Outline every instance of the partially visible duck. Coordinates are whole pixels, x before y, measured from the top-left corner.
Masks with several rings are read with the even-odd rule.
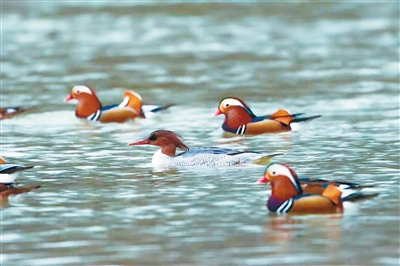
[[[337,213],[343,212],[343,206],[341,198],[342,191],[338,187],[333,184],[329,184],[323,191],[322,194],[312,194],[304,193],[297,175],[293,169],[284,164],[273,163],[266,167],[265,175],[272,188],[271,195],[267,202],[267,207],[269,211],[281,214],[285,213],[304,214]]]
[[[0,108],[0,120],[7,119],[14,117],[14,116],[31,110],[35,108],[33,107],[25,107],[19,106],[21,107],[10,107]]]
[[[302,189],[303,193],[314,194],[318,194],[322,195],[323,191],[331,184],[335,185],[342,191],[341,200],[344,201],[355,201],[373,197],[378,195],[380,193],[372,192],[364,192],[363,189],[368,188],[374,187],[374,185],[361,185],[357,183],[342,181],[321,179],[311,178],[298,178],[298,180]],[[267,167],[264,174],[257,182],[257,184],[265,184],[269,182],[267,175]]]
[[[182,142],[182,137],[178,134],[172,131],[166,130],[158,130],[151,133],[148,137],[141,141],[129,143],[128,146],[145,145],[149,144],[162,148],[153,155],[152,164],[156,166],[162,166],[166,167],[175,166],[222,166],[235,165],[247,163],[263,164],[264,165],[270,163],[270,159],[279,154],[269,154],[253,151],[228,149],[215,147],[197,148],[191,149]],[[184,151],[182,153],[176,154],[176,149],[178,148]]]
[[[35,166],[24,166],[13,164],[6,164],[4,159],[0,156],[0,183],[4,184],[8,184],[13,183],[18,176],[18,172],[29,169],[33,168]]]
[[[124,100],[119,104],[108,105],[103,107],[93,89],[87,86],[82,85],[78,85],[73,87],[70,95],[63,100],[66,102],[74,99],[78,100],[78,105],[75,113],[76,117],[89,120],[90,121],[98,121],[104,123],[113,122],[122,123],[135,118],[144,118],[146,117],[145,113],[154,113],[168,108],[174,104],[162,106],[160,105],[143,105],[141,96],[135,92],[127,90],[124,94]]]
[[[3,158],[0,156],[0,206],[5,206],[8,202],[8,195],[14,195],[28,192],[32,190],[40,187],[41,186],[18,187],[14,182],[18,175],[18,172],[29,169],[33,168],[35,166],[23,166],[12,164],[6,164]]]
[[[225,120],[221,128],[226,132],[242,135],[254,135],[266,133],[276,133],[288,131],[291,131],[291,123],[297,122],[308,121],[320,117],[320,115],[310,116],[304,116],[304,113],[291,114],[286,110],[281,109],[270,115],[258,116],[255,115],[245,102],[238,98],[234,97],[229,97],[222,99],[217,110],[213,115],[216,116],[221,114],[225,114]]]

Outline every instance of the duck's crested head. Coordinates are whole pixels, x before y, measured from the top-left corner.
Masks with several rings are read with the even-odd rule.
[[[239,107],[244,109],[251,117],[255,117],[254,113],[251,110],[247,104],[242,100],[236,97],[228,97],[224,98],[220,101],[218,109],[215,111],[214,116],[216,116],[222,114],[227,114],[229,109],[233,107]]]
[[[97,98],[97,97],[94,90],[90,87],[85,85],[77,85],[72,88],[71,93],[69,96],[64,99],[64,103],[65,102],[75,99],[78,99],[86,95],[87,96],[93,96]]]
[[[273,163],[269,165],[265,168],[264,175],[268,180],[269,182],[273,182],[277,180],[287,178],[289,179],[293,182],[298,181],[298,177],[296,172],[286,164],[282,163]]]
[[[268,182],[271,183],[272,187],[278,187],[284,189],[290,190],[290,187],[294,189],[298,194],[302,194],[302,190],[298,178],[297,173],[291,168],[287,165],[282,163],[272,163],[266,167],[263,177],[261,177],[257,183],[259,184]]]
[[[189,149],[182,141],[182,136],[175,132],[167,130],[157,130],[153,132],[147,137],[147,138],[141,141],[129,143],[128,146],[145,145],[149,144],[152,145],[158,146],[162,148],[166,147],[167,146],[174,146],[175,148],[179,148],[184,151],[188,151]]]

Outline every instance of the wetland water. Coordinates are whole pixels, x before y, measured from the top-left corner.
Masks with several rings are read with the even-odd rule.
[[[9,162],[37,165],[20,176],[19,182],[26,184],[41,183],[42,189],[11,199],[11,206],[1,210],[1,265],[265,265],[300,264],[399,265],[399,4],[395,2],[365,3],[191,3],[71,2],[32,2],[2,1],[1,106],[28,105],[38,106],[34,112],[1,122],[1,153]],[[160,128],[174,130],[183,135],[189,146],[196,147],[213,145],[285,153],[273,160],[289,163],[301,175],[376,184],[381,192],[380,196],[347,207],[343,216],[295,216],[279,217],[267,214],[265,202],[270,192],[269,186],[254,185],[265,169],[259,166],[208,168],[187,168],[163,171],[149,165],[156,147],[127,147],[126,143],[142,139],[152,131]],[[85,124],[74,117],[74,105],[62,102],[75,84],[91,84],[104,104],[120,102],[124,88],[132,89],[141,94],[146,103],[178,103],[161,115],[125,124]],[[288,133],[233,139],[224,138],[221,130],[222,118],[211,116],[224,96],[237,96],[246,101],[256,114],[269,114],[280,108],[311,114],[322,114],[321,118],[301,125],[299,130]]]

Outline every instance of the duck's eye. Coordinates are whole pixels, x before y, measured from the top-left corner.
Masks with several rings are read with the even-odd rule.
[[[154,134],[152,134],[149,138],[150,141],[155,141],[157,138],[158,137]]]
[[[276,175],[276,171],[272,171],[271,175],[275,176]]]
[[[225,107],[229,107],[229,106],[228,102],[226,105],[225,103]]]

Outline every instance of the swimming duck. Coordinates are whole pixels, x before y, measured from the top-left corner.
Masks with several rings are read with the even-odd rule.
[[[362,185],[355,183],[343,181],[330,180],[313,178],[298,178],[303,193],[312,194],[318,194],[322,195],[325,189],[331,184],[335,185],[342,191],[341,198],[342,201],[356,201],[373,197],[374,197],[380,194],[373,191],[366,192],[362,189],[375,187],[372,185]],[[257,184],[264,184],[269,182],[267,175],[267,167],[264,174],[257,182]]]
[[[246,163],[262,164],[265,165],[270,163],[270,159],[278,154],[268,154],[259,152],[244,150],[236,150],[223,148],[213,147],[199,148],[191,149],[182,142],[182,137],[178,134],[172,131],[166,130],[156,130],[149,135],[146,139],[136,142],[129,143],[128,146],[145,145],[149,144],[162,148],[153,155],[152,162],[153,166],[162,166],[166,167],[173,166],[224,166],[241,164]],[[176,149],[178,148],[184,151],[182,153],[176,154]]]
[[[19,172],[24,170],[33,168],[35,166],[23,166],[12,164],[6,164],[3,158],[0,156],[0,206],[5,206],[8,202],[8,195],[14,195],[28,192],[32,190],[40,187],[41,186],[18,187],[14,182],[17,177],[18,173]]]
[[[0,108],[0,120],[7,119],[14,117],[14,116],[31,110],[35,108],[33,107],[23,107],[19,106],[21,107],[10,107]]]
[[[329,184],[323,191],[322,194],[306,194],[304,193],[296,173],[295,171],[285,164],[273,163],[266,167],[265,176],[272,188],[271,195],[267,203],[268,210],[279,214],[287,213],[304,214],[335,213],[339,213],[343,212],[343,206],[341,198],[342,191],[338,187],[333,184]]]
[[[224,113],[225,117],[222,129],[226,132],[242,135],[246,134],[249,135],[254,135],[266,133],[276,133],[288,131],[291,131],[291,123],[307,121],[320,117],[320,115],[310,116],[304,116],[304,113],[291,114],[286,110],[281,109],[270,115],[260,116],[256,116],[244,101],[235,97],[228,97],[221,100],[218,108],[214,114],[214,117]]]
[[[93,89],[87,86],[81,85],[77,85],[73,87],[70,95],[63,100],[66,102],[74,99],[78,100],[78,105],[75,113],[76,117],[89,120],[90,121],[98,121],[104,123],[113,122],[122,123],[135,118],[146,118],[145,113],[154,113],[168,108],[174,104],[171,104],[163,106],[159,105],[143,105],[141,96],[135,92],[128,90],[124,92],[124,100],[119,104],[108,105],[103,107]]]

